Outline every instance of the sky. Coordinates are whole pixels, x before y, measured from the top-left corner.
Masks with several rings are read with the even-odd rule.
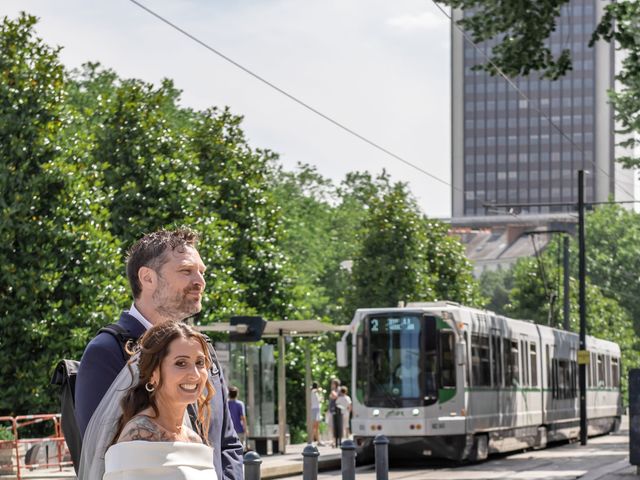
[[[448,18],[429,0],[207,0],[139,0],[142,4],[281,89],[398,156],[449,183],[450,177],[450,26]],[[67,68],[75,68],[88,61],[99,62],[124,78],[136,78],[155,83],[169,77],[182,92],[181,104],[196,109],[229,106],[233,113],[244,116],[243,128],[251,146],[277,152],[286,170],[293,170],[299,162],[314,165],[321,174],[338,182],[350,171],[388,172],[393,180],[406,182],[425,214],[435,217],[451,216],[451,188],[404,164],[333,125],[197,44],[128,0],[0,0],[0,15],[15,18],[21,10],[41,18],[35,30],[48,44],[62,47],[61,60]]]

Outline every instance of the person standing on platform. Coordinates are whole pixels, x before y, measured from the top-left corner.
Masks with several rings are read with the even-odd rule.
[[[244,402],[238,399],[239,389],[234,386],[229,386],[229,399],[228,404],[231,417],[233,423],[237,434],[245,450],[247,449],[247,442],[248,428],[246,418],[246,411]]]
[[[339,395],[336,400],[336,404],[338,408],[342,415],[342,422],[343,432],[342,436],[347,440],[350,436],[350,417],[352,409],[352,401],[348,393],[348,388],[345,386],[341,386],[339,391]]]
[[[339,447],[341,443],[342,433],[342,416],[337,406],[336,400],[339,398],[340,379],[334,378],[331,382],[331,389],[329,397],[329,404],[330,422],[333,440],[332,447]]]
[[[311,408],[312,430],[312,442],[317,442],[318,447],[326,445],[320,440],[319,435],[319,425],[321,418],[321,402],[319,388],[317,382],[313,382],[311,389]]]

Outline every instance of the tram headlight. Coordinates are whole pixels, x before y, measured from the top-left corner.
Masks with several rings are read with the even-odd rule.
[[[380,413],[379,409],[375,409],[372,411],[372,415],[375,417],[379,416],[380,414]]]
[[[412,415],[414,416],[418,416],[420,412],[419,409],[415,408],[412,411]]]

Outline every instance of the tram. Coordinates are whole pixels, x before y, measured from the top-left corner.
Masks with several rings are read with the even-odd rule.
[[[580,342],[577,334],[525,321],[513,319],[450,302],[410,303],[401,308],[358,309],[348,330],[338,345],[338,364],[345,367],[350,356],[352,367],[353,405],[352,430],[360,460],[365,461],[373,457],[373,440],[377,434],[383,434],[389,439],[389,454],[392,459],[437,457],[455,460],[479,461],[494,453],[530,448],[544,448],[548,442],[579,438],[579,406],[577,354]],[[620,348],[616,343],[587,336],[586,345],[591,360],[587,368],[587,403],[588,435],[604,434],[618,429],[622,412],[620,385]]]

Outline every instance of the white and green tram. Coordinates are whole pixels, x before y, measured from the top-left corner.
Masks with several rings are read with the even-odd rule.
[[[550,441],[579,438],[579,406],[577,354],[580,342],[577,334],[466,307],[450,302],[409,304],[401,308],[359,309],[338,348],[339,363],[344,366],[350,356],[352,367],[353,405],[352,430],[360,459],[365,461],[373,455],[373,440],[377,434],[384,434],[389,440],[390,458],[436,457],[457,460],[481,460],[491,453],[530,448],[543,448]],[[587,414],[589,435],[603,434],[618,429],[622,410],[620,387],[620,350],[617,344],[587,336],[587,349],[590,353],[590,363],[587,367]]]

